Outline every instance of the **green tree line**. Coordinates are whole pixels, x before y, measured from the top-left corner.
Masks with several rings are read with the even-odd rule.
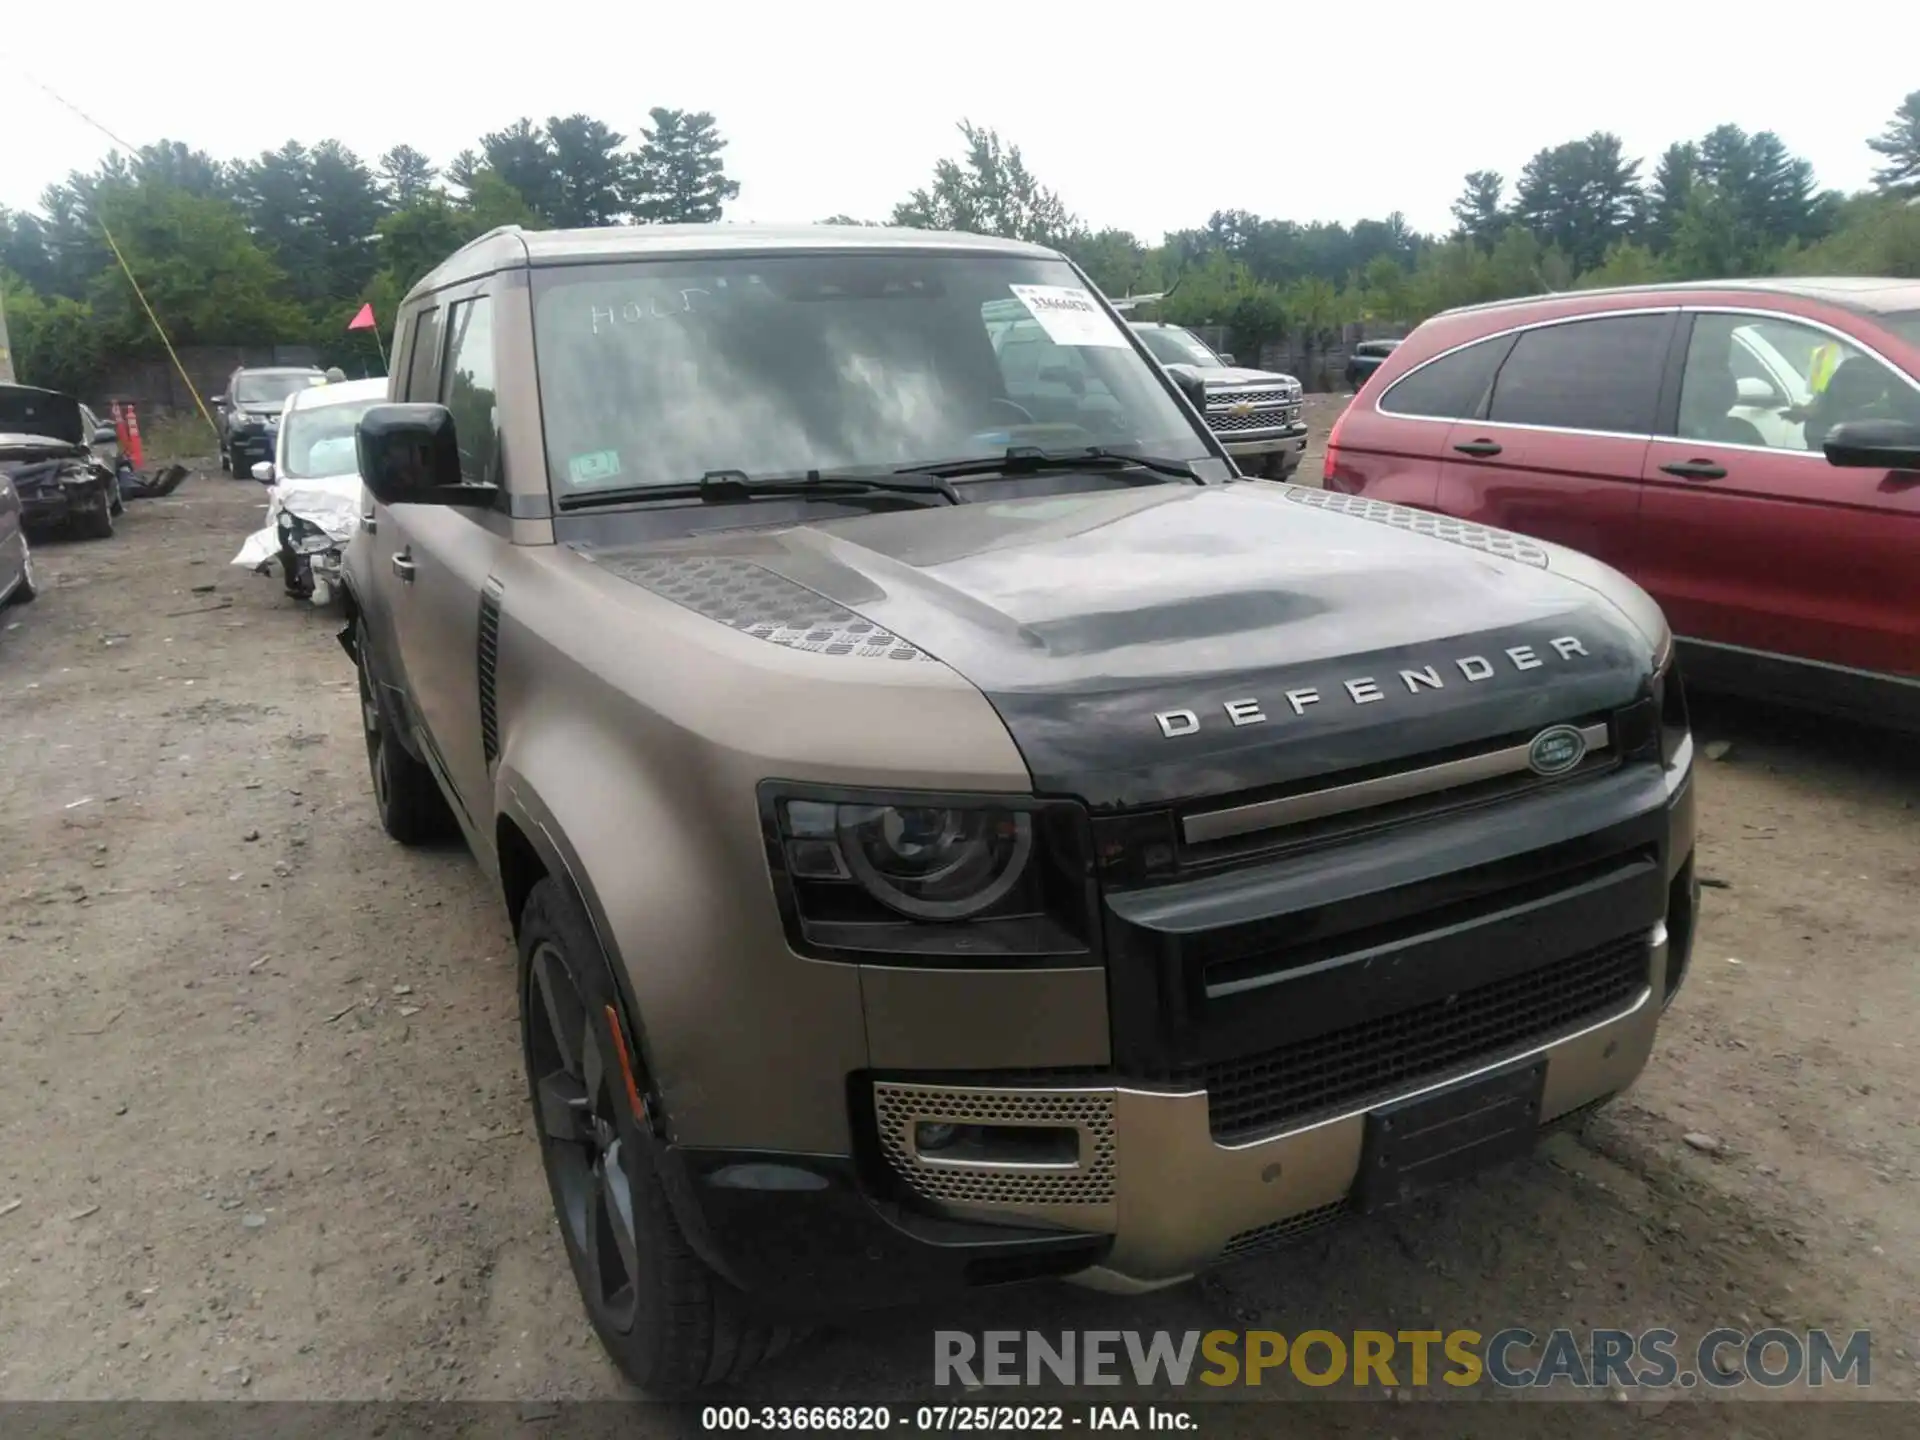
[[[495,226],[566,227],[642,222],[718,220],[740,187],[725,174],[723,140],[710,113],[656,108],[632,139],[587,115],[518,120],[455,156],[443,171],[412,145],[397,144],[370,166],[338,141],[290,142],[252,159],[224,162],[177,142],[161,141],[130,156],[114,151],[93,173],[75,173],[44,191],[38,212],[0,210],[0,271],[17,371],[25,381],[86,392],[112,356],[162,354],[160,343],[109,243],[110,234],[175,345],[308,344],[338,363],[374,363],[374,342],[343,327],[363,302],[371,301],[384,330],[408,288],[460,245]]]
[[[1749,133],[1731,124],[1667,147],[1648,174],[1615,134],[1601,132],[1538,150],[1513,180],[1489,169],[1469,172],[1451,209],[1455,225],[1447,235],[1417,234],[1399,212],[1346,225],[1264,217],[1240,210],[1216,211],[1201,227],[1174,232],[1152,246],[1125,230],[1094,228],[1074,215],[995,132],[961,122],[962,153],[938,163],[930,182],[894,208],[891,223],[992,233],[1050,244],[1069,252],[1111,297],[1169,292],[1154,313],[1177,324],[1226,326],[1242,350],[1292,336],[1310,353],[1355,321],[1407,326],[1453,306],[1580,287],[1767,275],[1862,274],[1920,278],[1920,91],[1914,91],[1867,144],[1880,160],[1870,189],[1850,196],[1818,188],[1811,166],[1771,132]]]
[[[1920,276],[1920,91],[1912,92],[1868,145],[1879,159],[1871,188],[1851,196],[1820,188],[1810,166],[1772,134],[1727,125],[1670,146],[1648,167],[1606,131],[1540,149],[1512,179],[1487,169],[1466,174],[1447,234],[1418,233],[1400,212],[1347,224],[1287,220],[1226,209],[1156,242],[1082,221],[994,130],[961,122],[962,148],[892,210],[886,223],[1006,235],[1060,246],[1111,296],[1171,291],[1157,314],[1178,324],[1227,326],[1242,350],[1291,336],[1311,352],[1355,321],[1406,326],[1452,306],[1552,290],[1656,280],[1826,273]],[[308,343],[343,361],[367,340],[343,333],[344,320],[369,299],[385,326],[406,289],[460,244],[496,225],[563,226],[718,220],[740,189],[724,170],[724,142],[710,113],[656,109],[632,139],[585,115],[516,120],[438,168],[416,148],[397,144],[370,166],[339,142],[289,143],[250,160],[228,162],[164,141],[48,188],[37,212],[0,212],[0,269],[19,370],[36,382],[86,390],[109,356],[157,353],[157,341],[102,233],[109,229],[177,344]]]

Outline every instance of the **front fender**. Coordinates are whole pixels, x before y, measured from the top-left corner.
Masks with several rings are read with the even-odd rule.
[[[868,1063],[856,967],[803,960],[789,950],[772,890],[752,784],[736,788],[691,757],[651,757],[621,718],[632,702],[607,707],[548,697],[507,726],[496,776],[495,805],[528,835],[550,874],[563,875],[579,896],[614,973],[670,1138],[679,1144],[850,1154],[846,1075]]]

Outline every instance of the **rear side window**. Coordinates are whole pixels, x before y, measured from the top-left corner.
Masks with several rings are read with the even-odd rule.
[[[1476,417],[1501,360],[1511,344],[1510,335],[1479,341],[1424,364],[1393,384],[1381,398],[1378,409],[1386,413],[1438,419],[1463,419]]]
[[[404,398],[415,403],[437,398],[437,377],[440,334],[440,309],[436,306],[429,306],[419,311],[415,319]]]
[[[1673,318],[1671,314],[1602,317],[1522,332],[1495,383],[1487,419],[1492,422],[1632,435],[1649,435],[1655,430],[1658,401]]]

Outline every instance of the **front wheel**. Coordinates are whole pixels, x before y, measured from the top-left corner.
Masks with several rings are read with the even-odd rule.
[[[378,700],[370,666],[367,630],[363,621],[357,626],[355,640],[356,665],[365,739],[378,814],[385,833],[405,846],[422,845],[450,838],[457,828],[452,812],[428,765],[408,753],[394,732]]]
[[[705,1265],[686,1242],[658,1172],[658,1144],[632,1097],[646,1092],[637,1057],[623,1033],[607,964],[586,918],[568,891],[549,877],[534,886],[522,911],[519,938],[519,979],[524,1059],[542,1158],[563,1241],[590,1323],[619,1370],[638,1387],[656,1398],[684,1396],[706,1385],[738,1378],[789,1341],[792,1332],[754,1320],[740,1293]]]
[[[72,523],[75,533],[83,538],[98,539],[111,538],[114,532],[115,520],[111,499],[107,490],[103,489],[89,501],[87,508],[74,517]]]

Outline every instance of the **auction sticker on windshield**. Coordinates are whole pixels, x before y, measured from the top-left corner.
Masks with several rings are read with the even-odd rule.
[[[1077,287],[1015,284],[1008,287],[1035,318],[1051,340],[1060,345],[1126,348],[1127,339],[1086,289]]]

